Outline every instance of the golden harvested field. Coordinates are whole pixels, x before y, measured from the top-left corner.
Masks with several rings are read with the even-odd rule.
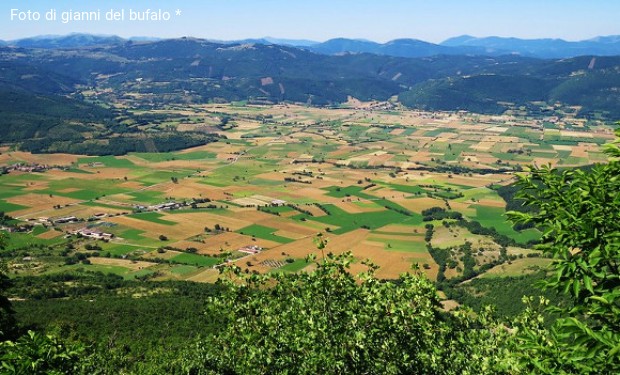
[[[31,193],[9,198],[6,200],[11,203],[30,207],[35,210],[39,210],[48,208],[52,208],[54,205],[58,205],[65,206],[63,205],[73,204],[80,201],[75,199],[59,196],[54,196],[39,194]]]
[[[118,220],[119,223],[148,232],[150,237],[157,237],[161,234],[177,239],[183,239],[194,235],[203,233],[205,227],[214,228],[216,224],[228,229],[235,231],[251,224],[251,222],[226,216],[217,215],[205,212],[190,212],[188,213],[183,213],[167,214],[162,217],[163,220],[175,222],[180,225],[166,225],[130,218],[113,218],[112,221]]]
[[[503,208],[506,206],[506,202],[502,200],[494,199],[481,199],[477,200],[477,203],[484,206],[495,207]]]
[[[108,208],[92,207],[76,204],[60,208],[61,209],[45,208],[33,208],[23,211],[26,213],[21,214],[22,211],[16,211],[12,213],[17,217],[24,218],[31,218],[36,219],[40,217],[44,217],[55,218],[69,216],[74,216],[82,218],[88,218],[96,214],[103,213],[110,215],[117,214],[128,211],[123,211],[118,209]]]
[[[483,141],[481,142],[480,142],[476,145],[471,147],[474,149],[474,150],[482,152],[489,151],[495,146],[496,142],[492,141]]]
[[[76,188],[64,188],[66,189],[61,189],[57,191],[60,193],[69,193],[81,190],[82,189]]]
[[[204,232],[204,226],[197,223],[192,224],[190,220],[187,225],[168,225],[150,222],[145,220],[121,216],[106,219],[107,221],[125,226],[131,228],[140,230],[146,232],[144,236],[154,239],[158,239],[161,234],[171,239],[183,239]]]
[[[591,138],[593,137],[591,133],[587,132],[575,131],[569,131],[563,130],[559,132],[562,137],[566,137],[585,138]]]
[[[247,198],[240,198],[230,201],[238,205],[243,206],[251,207],[252,206],[266,206],[270,204],[266,202],[261,200],[249,197]]]
[[[279,243],[258,238],[253,241],[251,237],[233,232],[225,232],[215,235],[204,235],[200,237],[203,242],[191,241],[181,241],[171,244],[171,246],[186,249],[184,248],[193,247],[198,249],[198,254],[209,255],[221,255],[222,250],[227,252],[231,251],[235,251],[246,246],[255,245],[264,248],[271,248],[279,246]]]
[[[92,257],[88,259],[90,259],[92,264],[100,265],[113,266],[118,266],[122,267],[127,268],[134,271],[140,270],[158,265],[156,263],[141,261],[137,261],[125,259],[107,258]]]
[[[213,227],[218,223],[223,227],[229,228],[232,232],[233,231],[248,225],[249,221],[245,220],[242,215],[236,215],[233,217],[201,211],[188,211],[184,212],[176,212],[173,214],[166,214],[162,219],[175,222],[180,224],[193,226],[191,228],[202,229],[206,226]]]
[[[424,243],[424,233],[422,232],[417,234],[410,230],[409,229],[410,234],[394,233],[386,234],[380,233],[376,234],[372,234],[372,239],[375,240],[379,239],[399,241],[413,242],[420,243]]]
[[[280,246],[280,243],[258,238],[254,242],[251,237],[232,232],[227,232],[216,235],[204,237],[205,244],[215,249],[219,249],[221,248],[227,251],[234,251],[249,245],[256,245],[268,249],[274,248]]]
[[[53,239],[64,235],[64,233],[60,231],[53,230],[49,230],[39,235],[36,237],[43,239]]]
[[[420,213],[424,210],[434,207],[445,207],[445,203],[441,200],[433,198],[428,198],[420,198],[400,200],[399,199],[398,203],[409,210],[413,212]]]
[[[378,232],[384,232],[401,234],[402,233],[410,233],[414,234],[419,233],[424,233],[425,229],[424,230],[423,225],[419,226],[413,226],[397,224],[389,224],[377,229]]]
[[[137,190],[142,188],[145,186],[141,183],[136,181],[127,181],[119,184],[119,186],[132,190]]]
[[[93,173],[88,175],[88,179],[105,180],[117,180],[119,181],[124,180],[124,177],[132,176],[134,170],[126,168],[118,168],[96,167],[89,167],[85,165],[81,165],[81,169]],[[57,175],[62,175],[61,171],[54,171],[53,170],[47,173],[53,174],[56,172]],[[78,174],[73,174],[73,177],[80,178],[84,178],[84,175]]]
[[[206,269],[203,271],[198,273],[191,276],[191,277],[187,278],[188,281],[200,282],[209,283],[213,283],[217,281],[220,276],[220,274],[218,270],[214,269]]]
[[[31,164],[61,165],[65,166],[75,162],[81,157],[81,155],[61,154],[33,154],[28,152],[12,151],[5,151],[0,154],[0,165],[5,165],[18,162],[23,162]]]
[[[195,170],[199,164],[203,168],[210,166],[216,166],[219,164],[216,160],[210,159],[207,161],[198,163],[197,161],[193,160],[176,160],[166,161],[155,163],[148,163],[144,164],[152,167],[157,169],[170,170]]]
[[[414,263],[423,264],[428,264],[431,268],[423,271],[430,279],[435,279],[438,269],[431,256],[427,253],[422,254],[418,253],[401,252],[385,250],[382,243],[375,243],[367,241],[362,244],[360,251],[354,251],[354,255],[361,260],[365,259],[369,259],[381,268],[377,271],[377,276],[381,278],[392,279],[398,278],[399,275],[403,273],[412,272],[412,267]]]
[[[30,182],[28,186],[22,190],[27,191],[32,191],[36,192],[41,190],[45,190],[49,188],[49,184],[46,182]]]
[[[360,261],[369,259],[381,267],[377,276],[384,278],[397,278],[401,273],[410,271],[413,263],[423,263],[434,264],[430,255],[425,254],[394,252],[384,250],[383,244],[366,241],[369,232],[362,230],[359,230],[342,235],[327,235],[328,244],[324,251],[339,254],[350,250],[358,261],[352,265],[352,272],[363,272],[365,268]],[[282,245],[274,249],[244,258],[236,262],[240,267],[261,272],[267,272],[273,268],[268,265],[276,261],[284,262],[285,258],[303,259],[310,254],[315,254],[320,258],[322,253],[316,249],[312,238],[306,238],[290,244]],[[428,271],[429,277],[436,277],[437,267]],[[248,260],[253,266],[247,267]]]
[[[325,251],[337,254],[347,251],[352,250],[367,237],[368,231],[359,229],[342,235],[326,235],[328,242],[328,244]],[[302,259],[311,253],[318,253],[314,241],[313,237],[307,237],[298,241],[287,244],[284,244],[270,251],[261,253],[259,255],[264,257],[271,256],[277,252],[279,254],[282,252],[286,253],[287,255],[296,259]]]

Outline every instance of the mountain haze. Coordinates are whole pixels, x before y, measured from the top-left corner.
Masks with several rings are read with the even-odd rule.
[[[524,39],[500,37],[492,37],[478,38],[467,35],[451,38],[441,43],[442,46],[455,48],[458,47],[474,47],[483,48],[490,53],[508,53],[540,58],[560,58],[573,57],[585,55],[608,56],[620,55],[620,36],[600,37],[588,40],[573,42],[567,41],[560,39]]]
[[[407,38],[397,39],[382,43],[360,39],[336,38],[323,42],[301,39],[288,39],[268,37],[226,41],[227,40],[208,40],[218,44],[251,44],[278,45],[303,48],[321,54],[367,53],[399,57],[424,57],[438,55],[474,55],[495,56],[507,54],[517,54],[522,56],[540,58],[566,58],[586,55],[603,56],[611,56],[620,55],[620,36],[616,35],[596,37],[588,40],[573,42],[560,39],[526,39],[499,37],[495,36],[480,38],[467,35],[463,35],[448,39],[438,44]],[[159,38],[141,37],[121,38],[117,36],[83,34],[75,33],[63,36],[39,36],[9,41],[0,41],[0,46],[5,45],[28,48],[39,48],[48,49],[85,47],[122,44],[128,41],[139,42],[159,41]]]
[[[486,51],[482,47],[447,47],[414,39],[401,39],[393,40],[384,44],[377,43],[371,41],[339,38],[329,40],[325,42],[307,47],[309,50],[320,53],[333,55],[347,53],[367,53],[399,57],[424,57],[438,55],[484,55]]]

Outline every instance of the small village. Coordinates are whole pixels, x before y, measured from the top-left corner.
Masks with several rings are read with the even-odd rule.
[[[7,174],[11,172],[39,173],[43,173],[50,170],[57,170],[66,171],[70,169],[70,166],[58,165],[53,165],[33,163],[17,163],[10,165],[2,167],[2,174]]]

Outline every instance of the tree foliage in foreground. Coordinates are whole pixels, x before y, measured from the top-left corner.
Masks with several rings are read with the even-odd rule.
[[[506,344],[512,335],[509,331],[488,321],[484,317],[474,318],[466,312],[452,315],[443,312],[433,283],[422,276],[408,274],[393,282],[381,281],[374,276],[375,266],[369,265],[368,271],[355,276],[348,269],[352,259],[350,253],[338,256],[330,255],[316,264],[316,269],[308,273],[242,276],[238,268],[231,268],[227,271],[239,276],[223,282],[228,289],[220,296],[210,298],[207,314],[221,327],[215,334],[204,339],[195,350],[190,373],[248,374],[458,374],[513,373],[515,363]]]
[[[549,333],[528,331],[523,332],[522,348],[531,353],[533,371],[552,374],[566,372],[577,373],[620,374],[620,149],[618,140],[604,148],[611,160],[608,164],[596,166],[588,171],[578,169],[559,172],[549,167],[533,167],[528,175],[520,178],[518,183],[522,189],[518,196],[529,206],[538,206],[536,210],[526,213],[513,211],[508,214],[514,222],[527,224],[532,223],[543,231],[543,242],[540,247],[554,259],[551,267],[554,272],[554,278],[546,282],[546,287],[560,291],[570,296],[574,303],[574,307],[557,309],[563,316]],[[620,129],[615,133],[620,137]]]
[[[45,374],[59,375],[64,374],[73,374],[78,372],[81,368],[81,355],[86,352],[86,348],[82,345],[78,343],[65,342],[55,335],[49,335],[39,334],[29,330],[26,335],[24,335],[14,342],[8,341],[0,343],[0,369],[3,373],[24,375]]]

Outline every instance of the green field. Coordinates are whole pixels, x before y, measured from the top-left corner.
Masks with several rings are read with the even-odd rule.
[[[193,151],[195,152],[183,153],[176,152],[160,153],[130,153],[130,155],[138,157],[146,161],[155,163],[160,162],[175,160],[190,160],[188,161],[207,159],[214,159],[216,155],[215,153],[204,151]]]
[[[207,184],[220,187],[243,184],[248,184],[253,180],[253,176],[274,170],[275,162],[261,160],[260,162],[253,161],[248,165],[240,165],[240,163],[236,163],[231,165],[227,165],[217,169],[206,178],[201,179],[200,181]]]
[[[133,201],[145,204],[155,204],[160,203],[164,201],[164,196],[161,192],[153,191],[142,190],[133,192],[127,194],[133,197]]]
[[[11,203],[1,200],[0,201],[0,212],[10,213],[10,212],[24,209],[29,207]]]
[[[291,262],[293,263],[288,263],[283,266],[272,271],[273,272],[289,272],[293,273],[301,271],[303,269],[309,265],[309,263],[304,259],[298,259]]]
[[[2,183],[1,179],[2,180],[6,178],[0,179],[0,200],[6,199],[25,194],[26,192],[23,191],[22,188],[11,183]]]
[[[82,158],[78,159],[78,164],[82,164],[101,163],[106,167],[121,168],[131,168],[135,166],[131,161],[124,158],[117,157],[113,156],[100,156],[98,157],[92,157]]]
[[[137,241],[145,240],[146,238],[141,235],[146,232],[136,229],[127,229],[117,234],[118,236],[128,240]]]
[[[165,216],[157,212],[146,212],[142,213],[139,213],[127,216],[134,218],[155,223],[159,224],[168,225],[177,225],[177,223],[170,221],[162,219],[160,218]]]
[[[6,245],[4,250],[9,250],[22,249],[32,247],[56,246],[65,243],[66,239],[61,236],[51,239],[42,239],[34,236],[37,234],[23,233],[9,233]]]
[[[100,272],[106,274],[111,274],[120,276],[127,280],[131,280],[154,273],[156,271],[149,269],[144,269],[135,271],[125,267],[119,266],[87,264],[76,264],[72,265],[68,265],[53,269],[47,272],[46,274],[54,274],[68,272],[75,272],[79,273],[90,272]]]
[[[485,227],[490,228],[495,228],[498,233],[503,234],[513,239],[519,243],[525,243],[531,240],[539,239],[541,234],[537,229],[530,229],[519,232],[514,230],[511,223],[507,221],[504,209],[496,207],[492,207],[479,205],[474,205],[477,214],[471,218],[479,222]]]
[[[426,193],[426,190],[416,185],[406,185],[390,183],[381,183],[382,186],[388,187],[396,191],[413,194],[421,194]]]
[[[319,217],[311,217],[307,219],[330,225],[340,228],[333,230],[333,234],[341,234],[364,227],[372,230],[382,227],[388,224],[397,224],[418,225],[422,223],[422,219],[421,215],[415,213],[410,216],[391,210],[386,209],[382,211],[352,214],[349,213],[332,204],[327,204],[323,206],[330,215]]]
[[[165,170],[152,172],[150,169],[147,174],[141,174],[137,177],[137,181],[147,185],[151,185],[166,182],[170,182],[174,178],[181,180],[186,177],[190,176],[197,171],[193,170],[179,170],[171,171]],[[147,191],[142,191],[139,193],[144,193]]]
[[[211,267],[216,265],[222,263],[223,259],[210,257],[194,254],[188,253],[184,253],[176,256],[170,259],[171,262],[181,264],[194,266]]]
[[[410,241],[394,239],[377,238],[373,237],[369,237],[369,241],[379,242],[384,244],[384,249],[390,251],[403,252],[407,252],[425,254],[428,252],[426,247],[426,243],[422,241]]]
[[[356,196],[366,198],[376,198],[369,195],[362,193],[364,187],[358,186],[353,186],[341,187],[334,186],[324,189],[328,191],[328,196],[339,198],[342,198],[350,196]]]
[[[81,200],[90,200],[109,195],[126,192],[128,189],[120,187],[117,181],[111,180],[81,179],[72,177],[60,180],[53,180],[48,183],[49,187],[46,189],[38,191],[38,193],[47,194],[58,195]],[[61,192],[62,190],[79,188],[79,190],[67,192]]]
[[[253,225],[245,227],[237,231],[239,233],[259,238],[276,242],[284,244],[289,243],[295,240],[273,234],[278,229],[271,228],[257,224],[253,224]]]

